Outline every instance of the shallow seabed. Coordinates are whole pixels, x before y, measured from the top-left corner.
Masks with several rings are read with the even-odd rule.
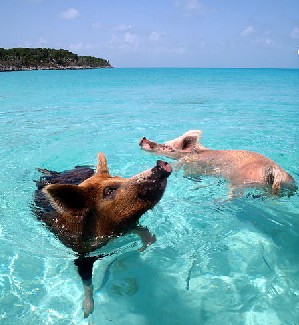
[[[0,205],[0,323],[5,325],[24,324],[66,324],[195,325],[299,325],[299,196],[276,198],[263,197],[256,199],[249,195],[227,202],[227,184],[221,180],[205,177],[200,183],[184,178],[180,172],[172,173],[164,196],[157,206],[142,217],[141,223],[156,234],[157,241],[143,253],[139,253],[140,239],[132,235],[119,238],[100,251],[107,252],[117,250],[117,254],[96,262],[94,269],[95,311],[89,319],[83,319],[81,304],[83,292],[80,279],[73,264],[73,253],[66,248],[35,219],[30,207],[37,177],[36,166],[61,171],[77,165],[95,164],[97,152],[102,151],[107,155],[111,174],[128,177],[155,165],[156,157],[139,149],[138,142],[144,136],[157,141],[165,141],[178,136],[190,129],[200,129],[204,131],[202,143],[207,147],[217,149],[246,149],[259,152],[276,161],[299,182],[299,153],[298,149],[299,127],[299,70],[265,69],[107,69],[79,71],[36,71],[0,73],[0,154],[1,160]]]

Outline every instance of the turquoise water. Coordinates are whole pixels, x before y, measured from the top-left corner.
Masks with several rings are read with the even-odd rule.
[[[96,164],[96,152],[103,151],[107,156],[111,174],[128,177],[154,165],[157,157],[140,150],[137,142],[144,136],[157,141],[165,141],[178,136],[190,129],[203,129],[203,145],[216,149],[246,149],[259,152],[276,161],[299,182],[299,91],[299,70],[261,69],[111,69],[106,70],[10,72],[0,74],[0,155],[1,159],[0,208],[0,324],[82,324],[179,325],[183,324],[226,325],[299,325],[299,205],[298,194],[290,198],[260,198],[242,197],[231,202],[226,200],[227,184],[209,177],[198,183],[185,178],[178,172],[170,176],[165,195],[157,206],[142,217],[141,223],[156,234],[157,242],[144,252],[139,254],[140,239],[132,235],[117,239],[102,251],[119,250],[118,254],[96,262],[93,275],[95,290],[95,311],[88,320],[84,320],[81,305],[83,291],[80,279],[73,264],[73,253],[66,248],[35,219],[30,210],[37,172],[36,166],[61,171],[80,164]]]

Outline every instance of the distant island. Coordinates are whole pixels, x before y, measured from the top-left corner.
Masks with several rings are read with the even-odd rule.
[[[64,49],[34,48],[14,48],[8,49],[0,48],[0,72],[5,71],[39,70],[57,70],[80,69],[110,68],[113,68],[107,60],[90,56],[80,56]]]

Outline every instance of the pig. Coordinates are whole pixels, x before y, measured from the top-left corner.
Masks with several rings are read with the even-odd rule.
[[[144,137],[140,140],[139,144],[143,150],[178,160],[176,167],[184,170],[185,176],[202,176],[206,175],[225,178],[230,184],[229,197],[231,199],[243,194],[245,188],[261,188],[266,190],[266,192],[276,196],[284,194],[293,195],[297,189],[294,178],[284,170],[276,163],[270,159],[258,153],[245,150],[215,150],[204,147],[199,141],[202,135],[202,130],[191,130],[174,139],[161,144],[150,140]]]
[[[45,169],[38,169],[44,175],[36,183],[37,187],[34,197],[34,211],[38,219],[45,224],[48,229],[55,234],[64,245],[70,248],[76,253],[77,257],[74,261],[83,284],[84,292],[83,308],[85,319],[94,311],[92,276],[92,270],[95,261],[103,257],[103,255],[90,256],[90,253],[107,244],[109,240],[127,233],[134,233],[140,235],[143,245],[140,251],[144,249],[155,241],[155,236],[150,233],[148,229],[139,225],[138,220],[144,213],[155,206],[161,199],[166,187],[168,177],[172,171],[171,166],[166,162],[158,160],[155,166],[130,178],[124,178],[117,176],[111,176],[107,164],[106,156],[99,152],[96,170],[87,166],[78,167],[62,172],[56,172]]]

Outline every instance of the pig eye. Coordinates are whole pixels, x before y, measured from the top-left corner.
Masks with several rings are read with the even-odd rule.
[[[105,188],[103,192],[103,198],[113,198],[115,196],[116,192],[116,190],[120,187],[118,186],[109,186]]]

